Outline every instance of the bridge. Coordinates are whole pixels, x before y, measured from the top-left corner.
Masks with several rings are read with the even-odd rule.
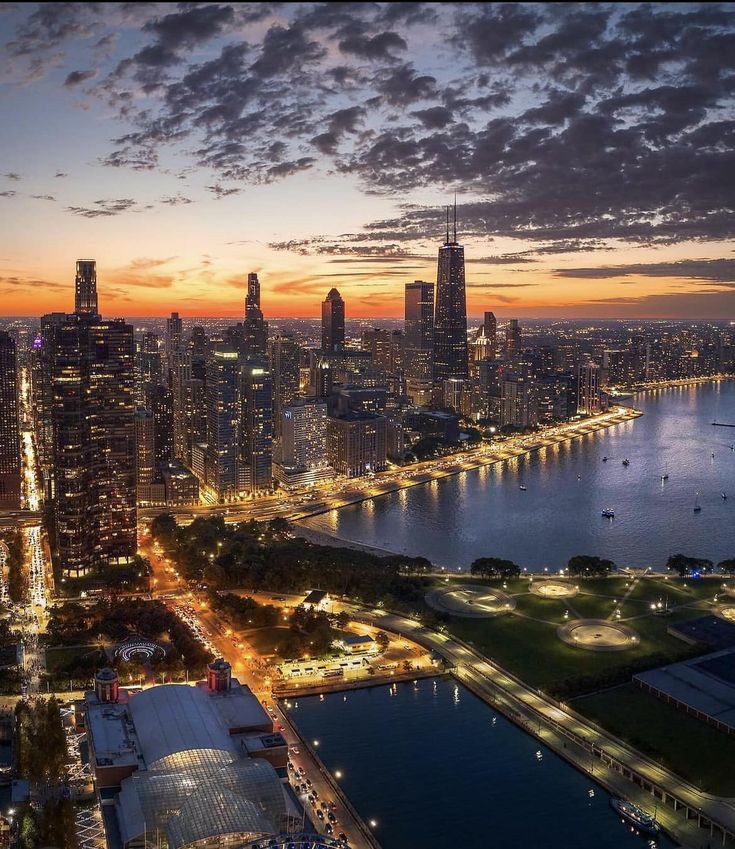
[[[724,427],[735,428],[735,423],[723,423],[715,421],[712,421],[712,426]]]

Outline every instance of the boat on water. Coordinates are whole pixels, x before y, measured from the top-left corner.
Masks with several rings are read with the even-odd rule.
[[[519,487],[520,490],[523,491],[527,491],[527,486],[522,484]]]
[[[603,455],[602,462],[606,462],[608,461],[608,457]]]
[[[697,493],[695,497],[695,501],[693,509],[693,513],[694,511],[696,513],[701,512],[702,508],[699,499],[699,493]]]
[[[722,492],[721,496],[723,500],[727,500],[728,497],[726,492]]]
[[[660,832],[660,826],[655,817],[632,803],[619,798],[611,797],[610,802],[610,806],[620,815],[621,819],[636,829],[648,834],[655,835]]]
[[[630,460],[626,458],[622,461],[622,465],[627,467],[628,466],[630,465]]]
[[[669,476],[668,473],[665,473],[661,475],[661,480],[662,482],[668,480]]]
[[[609,508],[606,508],[601,511],[601,516],[607,518],[614,518],[615,514],[613,509]]]

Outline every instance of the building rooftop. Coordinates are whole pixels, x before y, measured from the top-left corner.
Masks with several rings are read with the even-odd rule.
[[[306,596],[303,601],[304,604],[316,605],[320,604],[327,596],[329,594],[325,591],[315,589],[310,591]]]
[[[666,666],[635,675],[636,682],[646,685],[717,722],[727,726],[735,731],[735,649],[729,648],[706,656]]]

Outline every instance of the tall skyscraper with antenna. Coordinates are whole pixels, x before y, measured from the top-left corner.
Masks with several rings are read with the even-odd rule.
[[[434,320],[433,373],[434,384],[440,384],[449,379],[464,380],[468,378],[468,356],[464,248],[457,242],[457,212],[455,199],[453,218],[453,234],[450,240],[449,214],[450,210],[447,206],[446,242],[439,248]]]

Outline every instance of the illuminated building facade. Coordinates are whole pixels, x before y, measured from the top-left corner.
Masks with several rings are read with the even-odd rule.
[[[327,454],[329,462],[336,472],[350,478],[361,476],[373,472],[383,471],[387,466],[387,419],[381,416],[366,412],[352,411],[343,416],[327,418]]]
[[[5,331],[0,331],[0,508],[9,509],[19,509],[21,505],[21,469],[16,348],[15,340]]]
[[[72,574],[80,574],[112,564],[128,562],[136,551],[136,485],[133,327],[122,320],[103,320],[95,313],[85,311],[71,315],[55,313],[42,317],[42,358],[43,380],[47,388],[51,429],[51,454],[49,490],[52,510],[53,552],[59,557],[61,568]],[[86,275],[84,285],[77,283],[78,303],[87,311],[96,300],[96,293],[85,288],[90,278]]]
[[[248,363],[241,367],[241,383],[240,406],[241,426],[239,483],[238,489],[252,494],[270,491],[273,487],[272,460],[272,444],[273,418],[272,399],[273,387],[271,375],[268,369],[258,364]]]

